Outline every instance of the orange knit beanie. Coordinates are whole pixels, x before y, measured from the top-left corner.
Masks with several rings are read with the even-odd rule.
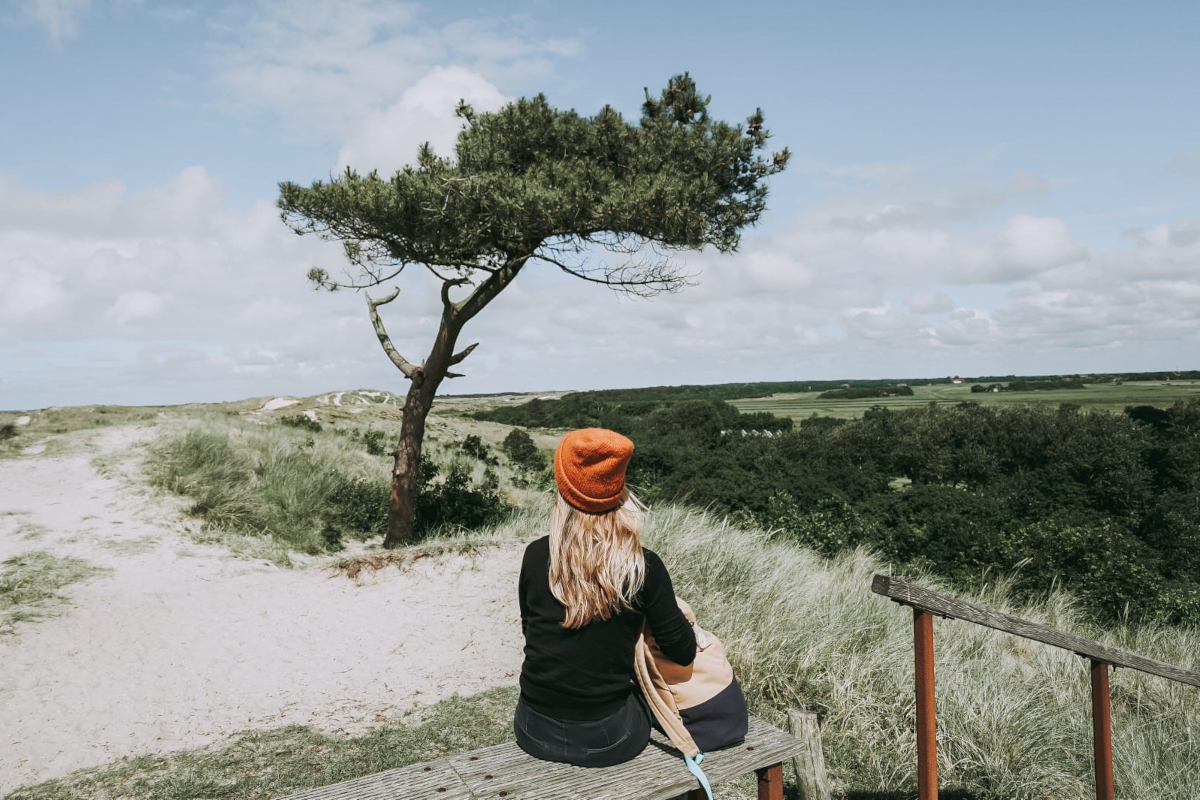
[[[634,449],[633,442],[623,435],[607,429],[589,428],[574,431],[563,437],[555,453],[554,470],[559,491],[573,507],[592,513],[601,513],[620,506],[625,480],[625,473]]]

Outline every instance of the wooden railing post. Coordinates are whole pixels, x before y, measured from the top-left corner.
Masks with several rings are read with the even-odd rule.
[[[1109,672],[1109,664],[1090,658],[1095,771],[1097,800],[1114,800],[1110,705]]]
[[[914,623],[917,747],[918,765],[918,800],[938,800],[937,773],[935,689],[933,651],[933,614],[928,611],[914,607]]]

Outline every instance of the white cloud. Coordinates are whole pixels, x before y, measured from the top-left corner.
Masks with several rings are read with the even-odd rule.
[[[58,44],[77,35],[80,20],[90,7],[92,0],[18,0],[16,6],[19,17],[22,21],[42,28],[54,43]]]
[[[439,67],[432,70],[407,89],[394,104],[368,115],[358,130],[351,135],[339,152],[337,166],[339,171],[348,166],[363,172],[375,169],[386,175],[415,160],[418,147],[428,141],[440,156],[453,155],[453,148],[464,121],[454,113],[459,100],[464,99],[480,112],[498,110],[508,99],[493,85],[474,72],[461,67]]]
[[[238,114],[257,115],[266,112],[280,116],[293,135],[347,142],[368,137],[363,128],[372,118],[401,102],[406,91],[437,67],[459,66],[495,86],[536,76],[542,81],[554,72],[556,61],[577,52],[575,40],[546,35],[530,17],[494,16],[458,20],[439,26],[425,22],[417,6],[382,0],[348,0],[334,4],[317,0],[261,0],[230,12],[213,45],[216,101]]]
[[[119,328],[123,328],[159,317],[166,309],[170,302],[170,295],[143,291],[125,291],[118,294],[114,302],[105,313],[105,320],[114,323]]]
[[[0,262],[0,342],[15,335],[17,325],[23,325],[55,322],[65,313],[69,305],[69,297],[63,286],[63,278],[45,269],[35,256],[23,253]],[[0,259],[4,259],[7,254],[0,249]]]
[[[924,292],[911,296],[905,300],[905,304],[914,314],[939,314],[948,312],[954,309],[954,302],[945,292],[938,291],[934,292]]]

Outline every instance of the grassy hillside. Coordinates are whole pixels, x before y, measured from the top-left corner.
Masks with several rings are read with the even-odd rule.
[[[1088,408],[1120,412],[1126,405],[1151,405],[1165,408],[1176,401],[1200,397],[1200,381],[1144,381],[1119,384],[1090,384],[1084,389],[1069,389],[1054,391],[971,393],[971,383],[926,385],[910,384],[913,395],[833,400],[820,398],[820,391],[783,393],[765,397],[745,397],[727,401],[744,413],[764,412],[801,421],[815,415],[847,419],[861,417],[865,411],[874,406],[884,406],[895,410],[925,406],[932,402],[947,404],[974,402],[989,405],[1057,405],[1063,403],[1074,403]]]

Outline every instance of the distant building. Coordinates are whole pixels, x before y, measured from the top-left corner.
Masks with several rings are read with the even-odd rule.
[[[960,378],[953,378],[951,382],[955,385],[959,385],[963,383],[963,380]]]
[[[897,385],[896,383],[896,388],[907,388],[907,383],[898,383]]]
[[[842,382],[841,387],[845,389],[849,389],[851,384],[847,383],[843,383]]]

